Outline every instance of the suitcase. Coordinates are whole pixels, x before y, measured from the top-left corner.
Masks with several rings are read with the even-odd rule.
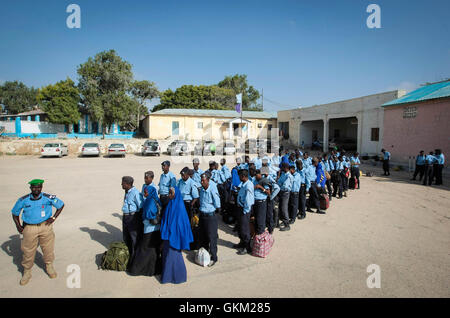
[[[252,255],[255,256],[259,257],[264,258],[269,254],[274,243],[274,239],[272,235],[266,231],[263,233],[255,236],[252,242]]]
[[[329,198],[327,195],[323,194],[321,195],[320,196],[320,208],[321,210],[325,210],[329,208],[330,203]]]

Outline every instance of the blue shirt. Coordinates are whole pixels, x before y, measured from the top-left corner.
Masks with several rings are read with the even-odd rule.
[[[197,190],[196,183],[190,178],[188,178],[185,182],[183,179],[179,179],[177,183],[177,187],[179,188],[180,192],[182,195],[182,199],[185,201],[191,201],[194,199],[199,198],[198,188]]]
[[[245,183],[241,183],[237,198],[237,202],[240,207],[243,207],[243,213],[245,214],[249,213],[254,202],[255,197],[254,196],[254,187],[253,183],[249,180],[248,179]]]
[[[197,171],[194,169],[193,168],[194,173],[192,177],[193,182],[194,181],[197,188],[201,187],[201,175],[205,172],[199,168]]]
[[[426,159],[425,155],[419,156],[421,155],[417,156],[416,161],[416,165],[424,165],[426,160]]]
[[[262,191],[262,190],[258,188],[259,189],[254,189],[254,199],[257,200],[266,200],[268,195]],[[260,184],[259,183],[256,179],[256,177],[254,177],[252,181],[254,185]],[[265,189],[269,189],[269,187],[268,186],[264,186]]]
[[[437,161],[435,156],[433,155],[427,155],[426,158],[426,162],[429,164],[433,164]]]
[[[390,153],[387,151],[385,151],[384,156],[384,160],[386,160],[390,159]]]
[[[211,186],[211,181],[207,189],[205,191],[204,187],[201,187],[199,195],[200,207],[200,211],[204,213],[211,213],[215,212],[215,210],[221,207],[219,194],[217,190],[218,189],[213,187],[215,186]]]
[[[160,224],[155,225],[151,224],[149,220],[145,219],[143,220],[144,228],[143,233],[145,234],[157,231],[161,230],[160,229]]]
[[[41,193],[38,199],[34,199],[31,193],[18,199],[11,212],[14,216],[19,216],[23,209],[22,219],[25,223],[32,224],[38,224],[44,222],[52,216],[52,207],[59,209],[63,207],[65,203],[56,197],[56,196],[44,193]]]
[[[305,170],[305,178],[311,183],[316,181],[316,166],[315,168],[312,164],[305,169],[306,168],[302,169]]]
[[[133,187],[126,193],[125,193],[123,206],[121,211],[125,214],[136,212],[140,210],[142,208],[143,204],[143,197],[141,193],[134,187]]]
[[[359,157],[354,157],[352,156],[350,160],[353,165],[353,167],[359,167],[359,166],[361,163]]]
[[[311,165],[312,165],[312,161],[311,157],[309,157],[306,159],[302,158],[301,160],[303,164],[303,167],[306,168]]]
[[[438,164],[443,165],[445,163],[445,159],[444,154],[441,153],[438,157],[437,155],[436,157]]]
[[[280,187],[280,191],[291,191],[292,187],[293,178],[291,173],[290,172],[284,173],[286,172],[282,172],[279,179],[278,178],[278,182],[277,182]]]
[[[300,175],[297,171],[292,175],[293,179],[293,180],[291,192],[299,192],[301,185],[301,177]]]
[[[305,169],[303,169],[299,171],[296,172],[300,175],[300,182],[302,186],[304,184],[306,187],[306,191],[309,191],[311,183],[310,182],[306,177]]]
[[[238,166],[238,170],[247,169],[248,171],[249,167],[248,163],[242,163]]]
[[[163,173],[160,178],[159,185],[159,194],[162,195],[168,195],[169,193],[169,189],[176,186],[176,179],[175,175],[171,172],[170,171],[166,174]]]
[[[231,178],[231,173],[229,168],[225,165],[223,165],[221,169],[222,172],[226,180],[229,180],[227,179]]]
[[[335,170],[340,171],[342,171],[344,168],[343,162],[339,161],[335,162]]]
[[[260,169],[262,166],[262,159],[257,157],[258,158],[254,158],[253,161],[254,165],[255,163],[255,168],[258,169]]]
[[[270,200],[274,200],[276,196],[277,196],[280,191],[281,190],[279,185],[275,182],[273,182],[272,185],[272,190],[270,198]]]
[[[272,157],[271,164],[272,165],[278,167],[279,167],[279,165],[281,162],[281,156],[277,155],[275,155]]]

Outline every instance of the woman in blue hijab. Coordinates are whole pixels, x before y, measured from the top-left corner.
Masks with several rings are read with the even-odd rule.
[[[170,188],[170,200],[163,214],[161,222],[161,239],[163,240],[162,263],[162,270],[161,283],[170,283],[179,284],[187,281],[187,274],[185,265],[181,251],[190,249],[190,243],[193,242],[193,237],[191,227],[182,197],[181,193],[178,187]]]

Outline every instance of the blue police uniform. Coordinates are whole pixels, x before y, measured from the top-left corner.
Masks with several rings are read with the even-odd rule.
[[[230,179],[231,177],[231,173],[229,168],[225,165],[223,165],[221,169],[221,171],[223,174],[226,180]]]
[[[179,189],[183,199],[183,201],[191,201],[194,199],[199,198],[199,193],[195,183],[191,178],[188,178],[185,182],[183,179],[179,179],[177,183],[177,186]]]
[[[255,163],[255,168],[258,169],[260,169],[262,166],[262,159],[257,157],[258,158],[254,158],[253,161],[254,165]]]
[[[199,168],[198,170],[193,169],[194,173],[193,174],[192,179],[195,183],[196,187],[199,188],[201,187],[201,175],[205,172]]]
[[[251,209],[255,202],[254,193],[254,187],[253,183],[249,180],[243,183],[241,182],[240,188],[237,197],[237,202],[239,209],[237,216],[238,225],[239,231],[239,235],[240,241],[239,246],[246,249],[249,253],[250,249],[250,228],[249,226]]]
[[[211,254],[211,260],[215,262],[217,261],[217,251],[218,229],[218,224],[217,219],[215,215],[215,211],[221,207],[220,197],[216,186],[211,185],[215,183],[210,180],[210,183],[207,189],[201,187],[199,192],[200,210],[200,218],[199,222],[200,236],[200,246],[208,249]]]
[[[38,199],[34,199],[32,194],[26,195],[18,199],[11,212],[14,216],[19,216],[23,209],[22,220],[28,224],[39,224],[49,219],[52,215],[52,207],[59,209],[63,207],[64,205],[63,201],[62,201],[54,195],[43,193],[41,193]]]
[[[159,194],[162,195],[168,195],[169,193],[169,189],[176,186],[176,179],[175,175],[171,172],[170,171],[167,173],[163,173],[160,178],[159,185]]]
[[[137,212],[142,208],[143,204],[143,198],[142,193],[141,193],[134,187],[132,187],[125,195],[123,204],[122,211],[125,214],[133,213]]]

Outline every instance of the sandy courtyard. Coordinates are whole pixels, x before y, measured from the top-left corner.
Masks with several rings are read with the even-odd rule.
[[[99,271],[95,261],[112,241],[121,240],[121,204],[124,196],[120,184],[122,175],[134,176],[136,186],[140,191],[144,171],[154,170],[157,184],[161,173],[160,163],[169,157],[145,157],[129,155],[125,158],[80,158],[73,156],[57,159],[44,159],[34,156],[0,156],[0,174],[2,182],[0,194],[1,221],[0,226],[0,297],[92,297],[450,297],[450,192],[448,187],[425,187],[417,183],[410,183],[406,172],[393,172],[390,178],[380,176],[381,169],[362,166],[362,171],[376,171],[376,177],[361,177],[361,190],[349,191],[349,197],[342,200],[333,200],[326,215],[307,214],[307,218],[294,224],[289,232],[274,231],[275,245],[267,260],[246,255],[240,257],[231,246],[239,241],[227,225],[219,221],[218,263],[212,268],[203,268],[193,263],[191,253],[184,253],[189,282],[181,285],[162,285],[154,277],[131,277],[122,272]],[[40,248],[33,271],[33,278],[27,286],[19,286],[21,262],[20,237],[13,223],[10,212],[16,200],[29,192],[27,182],[34,178],[45,178],[44,192],[55,194],[67,204],[54,226],[56,235],[55,262],[58,278],[51,281],[44,272]],[[65,271],[71,263],[81,267],[81,289],[67,288],[66,281],[70,274]],[[366,268],[371,264],[378,264],[381,270],[381,288],[368,289],[366,281],[370,274]],[[171,169],[178,178],[183,162],[173,163]],[[204,171],[207,167],[207,158],[200,166]],[[448,186],[450,179],[443,182]]]

